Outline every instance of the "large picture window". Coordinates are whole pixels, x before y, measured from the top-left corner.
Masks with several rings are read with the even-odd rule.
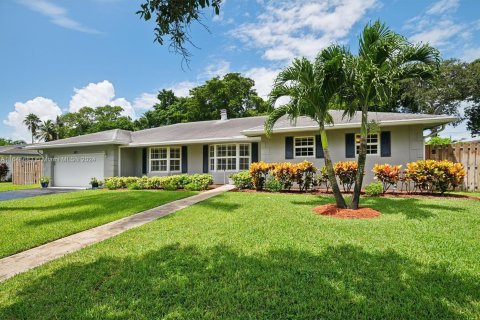
[[[209,157],[210,171],[227,171],[248,170],[250,164],[251,148],[251,144],[219,144],[215,145],[210,145],[209,150]]]
[[[294,151],[295,157],[312,157],[314,156],[315,144],[315,139],[312,135],[307,137],[295,137],[294,140]]]
[[[160,147],[156,148],[150,148],[150,171],[155,172],[180,172],[181,168],[181,147]]]
[[[367,154],[376,155],[378,154],[379,148],[379,135],[377,134],[369,134],[367,137]],[[361,135],[357,133],[355,141],[356,145],[356,153],[358,156],[360,147]]]

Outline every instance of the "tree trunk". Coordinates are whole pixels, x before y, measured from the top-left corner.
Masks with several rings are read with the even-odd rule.
[[[362,110],[361,133],[361,137],[360,142],[358,159],[357,161],[358,165],[358,169],[356,177],[355,182],[354,190],[352,198],[351,209],[358,209],[359,205],[360,197],[363,181],[364,174],[366,161],[367,144],[368,126],[368,106],[365,106]]]
[[[320,128],[322,148],[324,153],[324,158],[325,164],[327,171],[328,179],[332,188],[336,203],[337,208],[347,208],[346,203],[342,195],[337,182],[330,155],[328,147],[328,142],[327,138],[326,131],[322,125]]]

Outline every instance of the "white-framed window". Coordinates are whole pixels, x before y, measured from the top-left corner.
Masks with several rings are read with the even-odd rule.
[[[150,149],[150,172],[181,172],[181,147],[155,147]]]
[[[294,156],[297,157],[313,157],[315,154],[315,137],[313,136],[306,136],[304,137],[295,137],[294,140]]]
[[[370,134],[368,135],[367,136],[367,155],[378,155],[379,151],[379,143],[380,139],[379,138],[379,134]],[[355,138],[356,148],[356,154],[358,155],[360,147],[361,136],[360,134],[356,134],[356,140]]]
[[[251,150],[251,143],[241,143],[239,144],[217,144],[209,146],[209,165],[210,171],[229,171],[248,170],[250,164]]]

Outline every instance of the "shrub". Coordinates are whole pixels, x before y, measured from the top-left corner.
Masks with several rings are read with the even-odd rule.
[[[178,184],[173,180],[168,180],[168,182],[163,185],[164,190],[170,191],[174,191],[178,189]]]
[[[271,172],[270,172],[276,180],[282,183],[285,189],[290,190],[294,183],[296,179],[295,173],[296,173],[295,167],[296,166],[291,163],[286,162],[284,163],[276,163],[271,165],[272,167]]]
[[[1,163],[0,166],[0,181],[4,181],[5,180],[7,175],[9,171],[9,168],[7,164],[5,163]]]
[[[267,175],[272,167],[273,166],[262,161],[258,162],[255,162],[250,165],[249,170],[250,174],[252,178],[252,182],[256,190],[262,190],[264,186],[266,178]]]
[[[442,194],[450,188],[455,188],[462,184],[465,175],[465,171],[463,165],[459,163],[454,163],[447,160],[440,161],[432,160],[419,160],[419,161],[408,163],[407,168],[404,172],[405,180],[414,182],[414,189],[418,189],[421,191],[428,191],[432,192],[436,190],[440,191]]]
[[[139,183],[135,182],[133,183],[131,183],[128,187],[129,190],[139,190],[143,189],[141,185]]]
[[[322,183],[325,184],[326,190],[328,192],[330,185],[328,177],[327,169],[325,166],[318,170],[317,169],[318,173],[316,177],[316,185],[321,186]]]
[[[368,185],[367,185],[365,189],[365,193],[369,196],[377,196],[383,193],[384,191],[384,185],[381,183],[372,183]]]
[[[202,185],[197,182],[192,182],[188,184],[187,183],[184,188],[189,191],[200,191],[205,189],[202,189]]]
[[[161,180],[162,182],[161,177],[156,176],[148,178],[146,177],[141,178],[147,178],[147,188],[150,189],[162,189]]]
[[[449,145],[453,143],[451,139],[447,137],[443,138],[438,136],[434,137],[433,137],[428,141],[426,143],[427,145],[438,146]]]
[[[344,162],[339,162],[335,163],[334,168],[335,173],[338,177],[343,187],[343,191],[349,192],[355,182],[355,178],[358,170],[358,166],[357,162],[353,161],[346,161]]]
[[[233,181],[234,185],[239,189],[252,189],[253,187],[252,179],[249,172],[247,171],[242,171],[231,175],[230,177]]]
[[[302,190],[306,191],[310,189],[313,185],[314,179],[314,174],[316,173],[316,169],[311,162],[305,160],[305,161],[302,162],[294,165],[294,172],[295,180],[298,185],[300,190],[302,191]]]
[[[387,164],[379,165],[380,164],[375,164],[372,171],[374,172],[375,179],[382,183],[383,187],[383,193],[385,193],[392,185],[396,185],[400,178],[401,169],[402,165],[397,165],[395,166]]]
[[[118,188],[114,181],[113,181],[109,179],[105,181],[105,187],[109,189],[110,190],[114,190]]]
[[[208,186],[212,184],[213,184],[213,176],[208,174],[195,174],[190,176],[191,181],[190,184],[192,183],[196,185],[201,189],[198,190],[204,190],[208,189]]]
[[[284,187],[283,183],[280,181],[272,177],[270,178],[268,178],[265,184],[265,187],[268,191],[273,192],[277,192],[281,191]]]

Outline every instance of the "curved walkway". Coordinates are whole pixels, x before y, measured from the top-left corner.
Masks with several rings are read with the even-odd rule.
[[[185,208],[212,197],[230,190],[235,187],[231,185],[225,185],[218,188],[206,191],[188,198],[177,200],[155,208],[127,217],[81,232],[74,234],[28,250],[0,259],[0,282],[5,280],[19,273],[24,272],[48,262],[85,247],[112,237],[130,229],[143,225],[156,219]]]

